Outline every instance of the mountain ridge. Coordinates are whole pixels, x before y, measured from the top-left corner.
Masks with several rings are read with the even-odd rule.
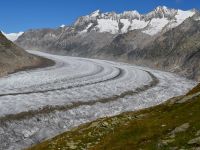
[[[146,33],[150,35],[154,35],[160,31],[162,30],[160,29],[152,33],[145,30],[145,28],[151,28],[147,26],[155,23],[153,22],[160,23],[161,26],[162,24],[162,28],[168,24],[171,23],[173,27],[175,27],[182,23],[185,19],[194,15],[197,10],[189,10],[185,11],[178,9],[174,9],[168,8],[165,6],[159,6],[152,11],[146,14],[141,14],[136,11],[137,10],[129,11],[125,11],[122,13],[109,12],[103,13],[99,10],[95,11],[88,15],[80,17],[76,20],[74,24],[75,28],[82,29],[82,26],[87,24],[83,31],[86,32],[94,31],[105,32],[109,32],[113,34],[121,33],[125,33],[132,30],[139,29],[144,29],[143,33]],[[172,24],[169,20],[173,21]],[[106,25],[110,24],[110,26]]]
[[[101,12],[101,10],[97,10],[92,12],[88,15],[85,15],[77,18],[75,22],[74,22],[70,25],[65,25],[63,24],[59,27],[57,28],[68,28],[74,25],[76,26],[80,20],[87,20],[89,19],[90,21],[100,17],[100,18],[102,17],[104,19],[114,19],[112,20],[118,19],[119,22],[121,16],[121,19],[127,19],[131,20],[135,19],[142,20],[142,18],[145,18],[145,20],[148,20],[153,17],[158,18],[164,18],[162,17],[170,18],[175,16],[178,12],[178,11],[185,12],[191,12],[195,13],[196,12],[200,12],[196,9],[184,10],[178,9],[168,8],[165,6],[159,6],[154,9],[154,10],[147,13],[140,13],[136,10],[132,10],[124,11],[120,13],[117,13],[113,11],[109,12]],[[53,28],[41,28],[44,29],[55,29]],[[38,30],[36,29],[30,29],[26,31],[26,32],[30,30]],[[9,34],[13,34],[15,33],[11,33]],[[23,32],[18,32],[21,33]]]

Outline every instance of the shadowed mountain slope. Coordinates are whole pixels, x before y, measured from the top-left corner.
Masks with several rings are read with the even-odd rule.
[[[0,32],[0,76],[1,76],[14,72],[21,70],[38,67],[43,66],[47,66],[54,63],[49,60],[34,56],[26,52],[21,48],[14,44],[10,41]]]

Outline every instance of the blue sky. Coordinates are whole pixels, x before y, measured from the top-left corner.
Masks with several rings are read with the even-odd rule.
[[[103,12],[111,11],[122,12],[126,10],[137,10],[141,13],[145,13],[150,11],[154,9],[155,7],[164,5],[170,8],[177,8],[185,10],[195,8],[200,10],[200,0],[1,0],[0,19],[0,29],[8,33],[15,32],[24,31],[31,28],[41,28],[48,27],[53,28],[61,25],[62,24],[71,24],[80,16],[88,14],[98,9],[99,9]]]

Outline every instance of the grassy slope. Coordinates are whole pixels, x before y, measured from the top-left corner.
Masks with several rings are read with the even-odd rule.
[[[168,149],[191,148],[199,146],[198,144],[189,145],[188,141],[196,137],[197,137],[197,133],[200,129],[200,92],[200,85],[187,94],[187,95],[175,98],[170,100],[164,104],[150,108],[135,112],[124,113],[120,115],[108,118],[103,118],[98,120],[81,126],[68,132],[64,133],[31,148],[28,150],[40,150],[71,149],[75,149],[79,150],[83,149],[102,150],[122,150],[145,149]],[[190,125],[187,129],[187,127],[181,131],[180,126],[186,123]],[[173,133],[174,128],[180,127],[177,130],[181,132]]]

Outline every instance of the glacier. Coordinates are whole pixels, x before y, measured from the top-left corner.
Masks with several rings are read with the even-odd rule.
[[[68,130],[81,124],[103,117],[116,115],[126,111],[132,111],[157,105],[166,101],[167,99],[184,94],[196,84],[195,82],[171,73],[120,62],[114,62],[105,60],[101,60],[66,56],[61,56],[49,54],[37,51],[27,51],[33,54],[48,58],[54,60],[56,64],[50,67],[23,71],[8,75],[0,79],[0,149],[16,150],[25,148],[49,138]]]

